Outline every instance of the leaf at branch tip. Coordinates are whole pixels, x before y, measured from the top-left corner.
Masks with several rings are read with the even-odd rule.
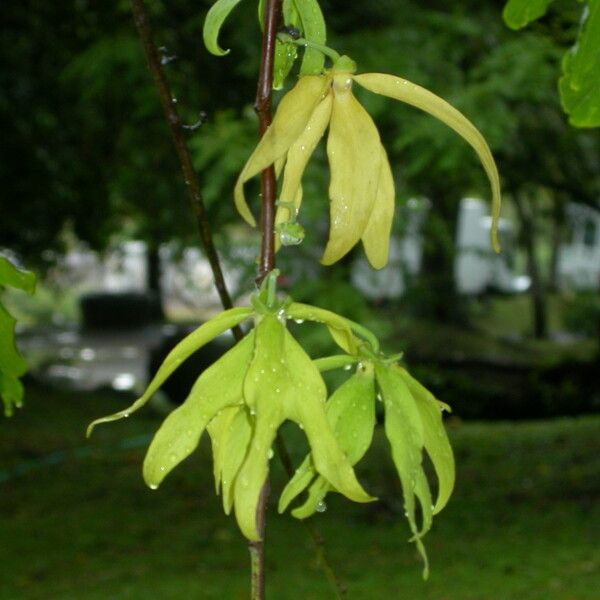
[[[317,0],[293,0],[299,15],[304,37],[308,41],[324,45],[326,44],[326,24],[321,10]],[[310,48],[305,48],[304,55],[300,70],[300,75],[318,75],[322,73],[324,68],[325,57],[320,51]]]
[[[5,257],[0,255],[0,286],[8,286],[22,290],[30,294],[35,293],[36,277],[34,273],[20,269],[14,265]]]
[[[516,30],[524,27],[533,21],[537,20],[545,14],[549,6],[554,0],[509,0],[506,5],[503,11],[503,17],[506,24],[512,29]]]
[[[307,321],[322,323],[326,325],[335,342],[345,351],[349,354],[354,355],[357,353],[357,340],[346,320],[342,317],[330,311],[309,305],[300,303],[292,302],[286,309],[286,313],[288,317],[298,322]]]
[[[11,377],[21,377],[27,370],[27,364],[17,348],[15,338],[15,329],[16,321],[0,303],[0,371]]]
[[[331,265],[346,255],[361,238],[366,228],[375,202],[380,171],[381,145],[379,134],[370,116],[354,96],[351,89],[352,83],[350,74],[338,74],[334,76],[333,90],[334,98],[327,145],[327,154],[331,173],[329,189],[330,207],[330,224],[329,237],[321,261],[325,265]]]
[[[184,403],[169,414],[153,438],[145,458],[143,468],[144,479],[151,488],[155,489],[169,473],[173,469],[196,449],[202,434],[210,421],[228,407],[241,404],[243,392],[242,388],[245,375],[253,353],[254,343],[254,331],[252,331],[201,374]]]
[[[372,211],[362,238],[365,253],[369,262],[374,269],[381,269],[387,264],[389,256],[390,237],[395,207],[395,190],[393,177],[386,151],[382,145],[381,150],[381,165],[376,197]]]
[[[24,394],[24,387],[20,380],[16,377],[3,373],[0,369],[0,397],[2,398],[4,406],[4,413],[7,418],[13,415],[15,407],[19,408],[21,407]]]
[[[95,420],[88,426],[87,435],[89,437],[96,425],[125,418],[146,404],[153,395],[179,366],[196,351],[222,333],[248,319],[254,313],[252,308],[243,307],[226,310],[216,317],[205,323],[184,339],[169,353],[148,386],[143,395],[127,408],[114,414]]]
[[[439,513],[446,505],[453,491],[455,480],[455,463],[452,449],[447,436],[442,419],[442,410],[449,410],[448,406],[440,402],[423,386],[404,369],[398,368],[399,373],[413,396],[423,424],[424,440],[424,447],[431,459],[438,479],[438,495],[435,505],[434,514]]]
[[[303,132],[316,106],[322,98],[329,83],[328,77],[308,76],[300,79],[294,88],[284,95],[277,109],[271,125],[258,144],[238,177],[234,191],[234,198],[236,207],[239,213],[250,225],[255,226],[256,222],[247,204],[243,187],[246,182],[282,158],[291,146]]]
[[[500,182],[497,168],[490,149],[483,136],[473,124],[461,113],[446,101],[426,89],[406,80],[392,75],[377,73],[368,73],[354,76],[354,80],[369,91],[401,101],[427,112],[446,124],[464,138],[476,152],[489,179],[492,192],[492,245],[496,253],[500,251],[497,233],[498,220],[500,215],[501,199]]]
[[[600,127],[600,1],[588,2],[584,10],[589,11],[582,25],[576,45],[564,57],[562,66],[563,74],[559,82],[562,107],[569,115],[569,122],[576,127]]]
[[[221,27],[233,9],[239,4],[241,0],[217,0],[210,9],[206,16],[203,29],[203,35],[204,43],[209,52],[217,56],[223,56],[229,53],[229,50],[222,49],[218,43],[218,39]]]

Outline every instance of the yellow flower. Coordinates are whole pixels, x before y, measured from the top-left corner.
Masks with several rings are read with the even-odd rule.
[[[236,207],[245,220],[254,226],[255,220],[247,205],[243,185],[273,163],[283,178],[276,220],[277,225],[294,220],[302,201],[301,179],[307,163],[328,126],[327,154],[331,172],[329,191],[330,205],[330,229],[328,241],[321,262],[329,266],[344,256],[357,242],[362,241],[367,258],[374,268],[382,268],[387,263],[395,193],[391,168],[376,127],[369,115],[356,99],[352,91],[355,82],[369,91],[410,104],[431,114],[459,133],[476,151],[490,180],[493,200],[493,222],[492,241],[495,251],[499,250],[496,229],[500,208],[500,186],[498,172],[489,147],[481,134],[471,122],[447,102],[425,89],[399,77],[382,73],[354,74],[354,63],[347,57],[341,57],[331,70],[322,75],[301,77],[296,85],[282,98],[270,128],[255,149],[238,178],[234,193]]]

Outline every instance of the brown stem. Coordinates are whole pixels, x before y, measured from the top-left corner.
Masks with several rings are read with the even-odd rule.
[[[260,66],[255,107],[259,120],[260,137],[262,137],[271,123],[271,106],[274,56],[277,32],[281,16],[281,0],[267,0],[265,7],[261,62]],[[259,284],[269,272],[275,267],[274,221],[276,194],[276,181],[274,167],[271,166],[262,172],[261,179],[261,231],[262,235],[261,250],[257,280]]]
[[[271,106],[274,58],[276,38],[281,16],[281,0],[267,0],[265,5],[261,60],[259,72],[255,107],[259,120],[259,128],[260,138],[264,135],[271,123]],[[270,166],[261,173],[261,250],[256,281],[259,285],[275,265],[274,221],[276,194],[276,181],[274,167]],[[262,540],[249,543],[251,559],[251,578],[252,600],[265,600],[265,547],[264,543],[266,515],[269,491],[269,482],[268,477],[262,488],[257,509],[257,530]]]
[[[207,213],[204,204],[198,176],[193,166],[191,156],[184,133],[181,120],[162,67],[156,46],[154,42],[148,13],[143,0],[130,0],[135,24],[142,42],[148,64],[158,91],[164,114],[176,149],[187,190],[189,203],[195,216],[200,238],[214,277],[215,285],[224,309],[232,308],[232,301],[227,289],[218,255],[214,243]],[[237,326],[231,329],[235,339],[239,340],[244,336],[241,327]]]

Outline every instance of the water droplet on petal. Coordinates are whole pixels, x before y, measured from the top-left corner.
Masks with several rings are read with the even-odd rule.
[[[321,500],[322,501],[317,502],[315,509],[316,512],[321,513],[325,512],[327,510],[327,506],[325,502]]]

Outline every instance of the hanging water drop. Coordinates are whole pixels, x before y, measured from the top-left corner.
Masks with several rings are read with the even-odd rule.
[[[323,513],[327,510],[327,506],[325,502],[322,500],[321,500],[316,504],[315,509],[315,511],[319,513]]]

